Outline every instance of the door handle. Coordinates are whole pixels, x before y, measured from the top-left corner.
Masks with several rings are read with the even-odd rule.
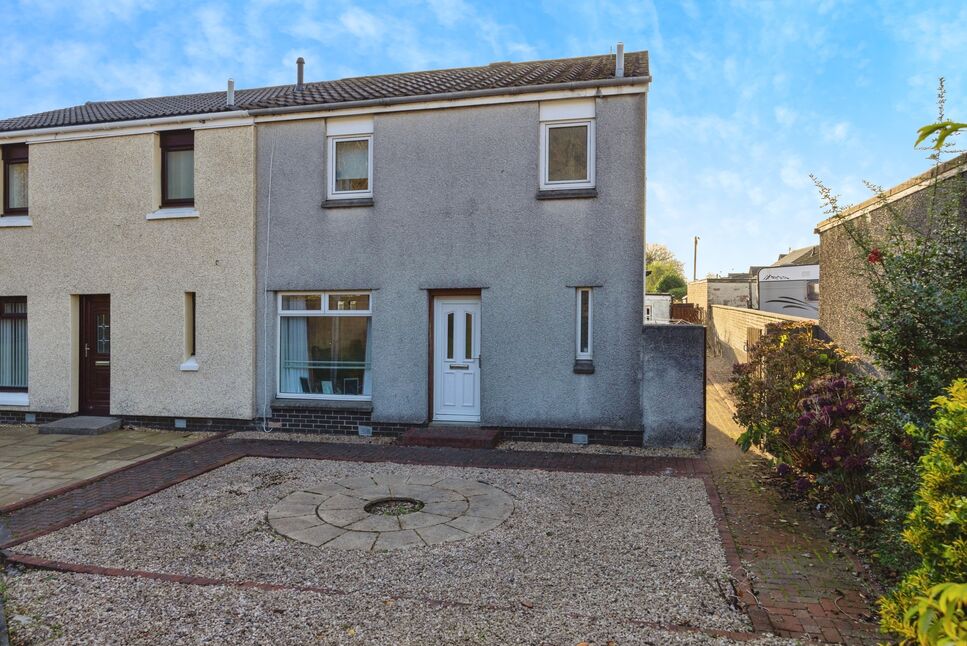
[[[87,358],[89,354],[89,344],[85,343],[84,346],[84,354],[85,358]]]

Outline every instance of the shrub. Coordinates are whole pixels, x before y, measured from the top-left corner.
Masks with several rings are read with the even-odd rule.
[[[915,439],[929,444],[930,449],[919,461],[917,470],[920,480],[915,506],[908,517],[902,537],[920,559],[920,565],[904,578],[890,596],[880,600],[882,629],[917,643],[919,626],[928,624],[935,619],[939,610],[930,604],[940,603],[936,586],[946,582],[967,583],[967,379],[958,379],[951,385],[946,396],[937,397],[934,401],[935,417],[931,428],[924,430],[909,424],[906,431]],[[946,625],[959,625],[957,637],[967,641],[967,624],[964,620],[964,597],[961,589],[959,602],[945,606]]]
[[[799,402],[809,384],[819,377],[830,375],[845,375],[847,355],[833,344],[814,338],[812,323],[782,322],[767,324],[765,333],[760,340],[749,352],[748,362],[734,365],[731,381],[736,404],[735,420],[747,429],[736,441],[744,451],[754,445],[764,448],[781,460],[787,460],[791,448],[787,440],[797,427],[800,416]]]
[[[855,385],[848,377],[828,376],[815,380],[804,392],[799,404],[801,414],[795,429],[785,440],[787,459],[791,469],[779,468],[779,474],[786,472],[788,476],[798,475],[797,488],[816,487],[820,498],[829,502],[834,513],[850,525],[865,524],[869,518],[865,494],[868,489],[867,467],[872,450],[866,440],[866,429],[862,414],[863,405],[858,399]]]

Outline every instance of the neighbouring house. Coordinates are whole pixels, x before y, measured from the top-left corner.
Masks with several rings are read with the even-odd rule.
[[[867,284],[867,276],[862,266],[866,259],[846,230],[847,226],[862,227],[874,237],[883,235],[896,216],[915,227],[926,216],[933,191],[926,189],[938,182],[944,187],[944,180],[960,176],[967,181],[967,154],[962,154],[887,190],[880,196],[876,196],[847,209],[842,214],[820,221],[815,230],[820,237],[819,263],[821,270],[819,281],[822,297],[819,310],[819,327],[840,346],[856,356],[868,358],[860,342],[866,331],[866,318],[862,311],[874,305]],[[962,211],[967,218],[967,204]]]
[[[672,298],[670,294],[658,293],[645,293],[645,323],[651,323],[666,324],[670,322],[671,318],[671,306]]]
[[[751,273],[730,273],[724,277],[709,277],[689,282],[687,288],[686,302],[696,305],[703,311],[707,312],[709,305],[723,305],[735,307],[756,307],[757,290],[755,285],[756,275]]]
[[[704,330],[699,326],[644,326],[645,101],[650,81],[647,52],[616,54],[304,83],[301,58],[295,85],[222,92],[95,103],[0,121],[5,186],[0,231],[0,421],[32,421],[84,413],[109,414],[144,424],[193,428],[255,428],[397,434],[408,426],[459,422],[501,428],[505,437],[700,446],[703,438]],[[667,398],[669,382],[677,385],[675,400]]]
[[[41,421],[73,414],[114,415],[145,423],[181,418],[186,426],[217,427],[220,420],[252,419],[254,412],[255,312],[255,124],[226,103],[226,92],[186,96],[89,103],[72,108],[0,120],[0,148],[4,171],[0,238],[0,421]],[[261,92],[240,93],[239,102],[254,100]]]
[[[757,276],[758,310],[806,318],[819,318],[820,291],[819,278],[820,273],[819,258],[819,244],[783,253],[775,264],[759,269]]]

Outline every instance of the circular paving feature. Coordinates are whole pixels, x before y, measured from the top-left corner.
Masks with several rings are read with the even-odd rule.
[[[505,521],[514,510],[513,500],[506,492],[485,483],[456,478],[377,476],[361,476],[324,484],[289,494],[268,511],[268,522],[279,534],[310,545],[345,549],[388,550],[436,544],[466,539],[495,528]]]

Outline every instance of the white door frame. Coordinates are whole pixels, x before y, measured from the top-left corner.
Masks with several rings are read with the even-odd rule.
[[[431,416],[433,421],[480,423],[480,400],[481,364],[480,360],[481,298],[475,294],[450,295],[440,294],[432,298],[433,335],[431,376],[433,380],[433,396],[431,404]],[[448,313],[454,315],[454,330],[452,342],[452,356],[448,351],[449,332],[446,317]],[[467,357],[466,316],[470,316],[471,339],[469,345],[471,355]]]

